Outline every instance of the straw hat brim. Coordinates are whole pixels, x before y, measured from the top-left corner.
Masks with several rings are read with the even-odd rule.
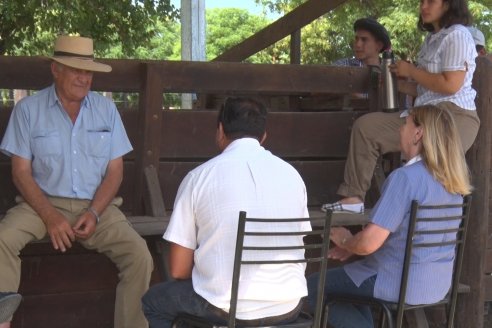
[[[65,57],[52,56],[51,59],[64,65],[74,68],[88,71],[101,72],[112,72],[112,67],[108,65],[96,62],[92,59],[85,58],[69,57]]]

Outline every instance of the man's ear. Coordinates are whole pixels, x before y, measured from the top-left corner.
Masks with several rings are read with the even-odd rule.
[[[379,53],[384,52],[382,51],[386,49],[383,49],[384,45],[385,44],[381,41],[377,41],[378,47],[380,49]]]
[[[51,71],[52,75],[56,77],[58,74],[59,69],[58,64],[54,61],[52,61],[51,64]]]
[[[260,141],[260,145],[262,145],[267,138],[267,132],[265,132],[262,137]]]
[[[216,143],[220,150],[221,150],[225,149],[226,141],[226,136],[224,132],[222,123],[219,123],[217,128],[216,135]]]

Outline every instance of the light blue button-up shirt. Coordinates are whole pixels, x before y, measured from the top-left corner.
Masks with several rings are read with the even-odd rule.
[[[92,199],[96,190],[101,183],[110,160],[120,157],[131,151],[132,147],[127,136],[119,114],[114,104],[110,99],[93,92],[89,92],[82,102],[80,111],[74,125],[56,95],[54,84],[30,97],[25,98],[18,102],[13,111],[4,137],[0,146],[0,150],[9,156],[15,155],[32,161],[32,173],[35,180],[46,195],[82,199]]]
[[[422,161],[414,163],[398,169],[391,173],[384,185],[381,198],[376,205],[370,215],[371,222],[386,229],[391,232],[384,244],[375,252],[361,260],[344,266],[345,271],[357,286],[370,277],[377,274],[374,290],[374,296],[381,299],[392,301],[397,301],[399,292],[410,213],[411,203],[415,198],[421,205],[450,204],[461,204],[463,200],[460,195],[448,193],[441,184],[427,170]],[[417,248],[413,250],[411,261],[406,298],[407,304],[426,304],[436,302],[444,298],[450,288],[455,251],[453,245],[434,248]],[[437,216],[461,215],[461,208],[454,208],[427,213],[423,211],[419,212],[420,217]],[[458,220],[451,223],[447,222],[438,223],[419,223],[418,230],[431,225],[432,229],[456,228],[459,224]],[[418,242],[435,241],[436,236],[430,235],[421,235]],[[452,239],[453,235],[449,234],[442,239]]]

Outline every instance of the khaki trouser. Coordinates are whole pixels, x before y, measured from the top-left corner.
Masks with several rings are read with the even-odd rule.
[[[153,267],[152,259],[144,239],[132,228],[122,212],[112,203],[100,216],[100,220],[93,235],[87,240],[77,241],[86,248],[106,255],[116,265],[119,272],[119,282],[116,289],[116,294],[114,320],[114,327],[142,328],[149,327],[141,309],[141,298],[148,288]],[[0,291],[17,291],[20,283],[21,261],[18,255],[28,242],[45,238],[47,234],[46,227],[35,211],[25,201],[20,201],[17,205],[9,210],[0,224]],[[70,224],[74,225],[79,215],[81,215],[90,204],[88,200],[49,197],[50,202],[66,217]]]
[[[358,197],[364,200],[366,193],[370,186],[378,157],[383,154],[390,152],[396,152],[400,151],[400,146],[399,129],[403,122],[400,113],[392,113],[374,112],[362,116],[355,121],[352,130],[348,155],[345,166],[344,181],[340,186],[337,192],[340,195],[346,197]],[[444,102],[436,105],[447,109],[453,114],[460,136],[465,153],[472,145],[478,133],[480,122],[476,111],[464,110],[450,102]]]

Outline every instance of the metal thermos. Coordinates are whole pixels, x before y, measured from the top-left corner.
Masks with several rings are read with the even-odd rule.
[[[397,88],[397,82],[396,75],[390,71],[389,65],[394,64],[395,62],[394,55],[391,50],[385,50],[382,55],[381,70],[381,86],[382,92],[381,96],[382,104],[382,110],[388,112],[393,112],[398,111],[399,106]]]

